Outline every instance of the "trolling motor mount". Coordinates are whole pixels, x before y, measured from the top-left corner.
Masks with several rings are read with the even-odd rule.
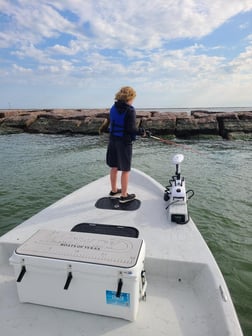
[[[169,182],[171,183],[166,187],[164,195],[164,200],[169,203],[166,208],[168,213],[168,217],[170,221],[179,224],[186,224],[189,220],[189,216],[187,206],[187,202],[193,195],[194,193],[191,189],[192,194],[187,198],[187,193],[185,185],[185,181],[184,177],[181,177],[181,172],[180,165],[184,159],[184,154],[175,154],[171,161],[175,164],[176,168],[175,174]]]

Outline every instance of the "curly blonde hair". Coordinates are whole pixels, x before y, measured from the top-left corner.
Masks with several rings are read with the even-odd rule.
[[[116,101],[122,101],[126,103],[135,98],[136,97],[136,93],[134,89],[133,88],[129,86],[124,86],[126,87],[123,87],[116,93],[115,98]]]

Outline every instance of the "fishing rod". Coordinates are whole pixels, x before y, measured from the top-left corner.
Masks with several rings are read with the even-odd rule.
[[[179,144],[173,141],[169,140],[154,136],[148,131],[146,131],[148,137],[170,145],[173,145],[177,146],[182,147],[186,150],[189,150],[193,152],[201,155],[202,153],[197,151],[193,149],[189,146],[181,144]]]

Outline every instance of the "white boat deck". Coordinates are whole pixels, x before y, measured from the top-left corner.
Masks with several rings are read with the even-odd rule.
[[[164,274],[156,275],[148,272],[148,292],[146,301],[140,303],[139,313],[136,322],[131,322],[120,319],[95,315],[73,311],[24,303],[18,303],[15,280],[10,266],[2,268],[1,281],[0,293],[1,297],[1,334],[10,336],[19,334],[30,335],[35,333],[37,336],[44,335],[94,335],[151,335],[186,335],[191,336],[214,335],[218,335],[218,331],[213,332],[213,321],[208,320],[210,316],[206,313],[205,306],[205,301],[198,296],[196,288],[192,287],[190,282],[184,281],[179,282],[176,278],[168,281]],[[195,308],[199,312],[195,317]]]
[[[0,322],[2,335],[14,336],[22,334],[27,336],[32,335],[83,335],[93,336],[104,335],[179,335],[194,336],[233,335],[238,336],[242,334],[228,289],[216,263],[208,248],[192,220],[187,225],[178,225],[168,221],[165,208],[166,204],[163,200],[163,187],[152,179],[139,171],[133,170],[131,175],[129,192],[135,192],[141,201],[141,207],[135,211],[107,210],[97,209],[94,205],[97,199],[107,195],[109,188],[109,176],[102,178],[80,189],[49,207],[0,238]],[[146,274],[148,283],[147,292],[147,300],[140,302],[139,313],[136,321],[132,322],[121,319],[19,302],[16,287],[16,281],[13,270],[8,260],[15,248],[25,241],[39,229],[70,231],[76,224],[85,223],[113,224],[136,227],[139,231],[146,244]]]

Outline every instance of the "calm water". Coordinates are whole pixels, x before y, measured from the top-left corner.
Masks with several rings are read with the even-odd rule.
[[[174,168],[171,162],[172,155],[179,152],[185,154],[185,160],[182,165],[182,172],[187,182],[187,188],[195,190],[195,195],[189,203],[190,213],[213,253],[223,273],[229,287],[245,335],[252,335],[252,325],[251,321],[252,311],[251,289],[252,277],[251,256],[252,236],[251,195],[251,170],[252,164],[251,141],[212,141],[178,142],[192,147],[192,151],[182,147],[167,145],[151,139],[140,139],[134,145],[134,167],[142,170],[156,179],[163,185],[167,185],[170,177],[174,172]],[[0,135],[0,188],[0,235],[12,228],[53,202],[89,182],[108,173],[108,169],[104,162],[107,140],[107,136],[81,136],[69,137],[63,136],[19,134],[20,135]]]

